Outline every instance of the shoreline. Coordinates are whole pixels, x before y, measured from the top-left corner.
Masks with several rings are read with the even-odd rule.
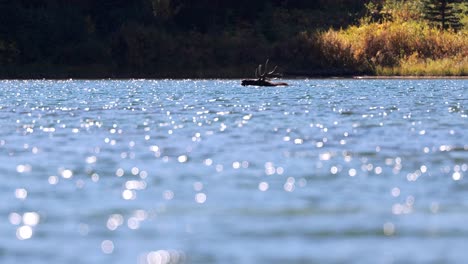
[[[399,79],[408,80],[429,79],[468,79],[468,76],[356,76],[352,78],[355,79]]]
[[[438,80],[436,79],[445,80],[443,79],[451,80],[468,80],[468,76],[370,76],[365,75],[361,76],[297,76],[293,76],[280,79],[283,80],[331,80],[335,79],[350,80]],[[140,77],[114,77],[92,78],[94,77],[84,78],[80,77],[76,78],[72,77],[68,78],[33,78],[0,78],[0,81],[12,81],[19,80],[17,81],[34,80],[55,80],[59,81],[78,80],[241,80],[246,78],[228,77],[209,77],[205,78],[199,77]]]

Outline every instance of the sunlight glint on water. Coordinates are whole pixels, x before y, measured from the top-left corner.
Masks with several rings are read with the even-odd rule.
[[[468,236],[466,221],[468,214],[468,115],[467,108],[468,80],[298,80],[283,88],[256,88],[240,86],[238,81],[205,80],[156,81],[138,80],[114,81],[0,81],[0,176],[1,182],[0,263],[244,263],[338,263],[455,262],[468,258],[464,245]]]

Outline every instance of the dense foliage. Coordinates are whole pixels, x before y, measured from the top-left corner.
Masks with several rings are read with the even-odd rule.
[[[81,77],[93,78],[100,77],[236,77],[252,75],[256,65],[268,58],[281,66],[281,70],[290,75],[333,75],[375,73],[376,66],[372,65],[372,58],[364,58],[342,43],[330,43],[332,33],[319,33],[360,24],[365,20],[382,22],[404,9],[394,7],[409,2],[422,3],[421,1],[377,0],[368,4],[360,0],[196,0],[14,0],[0,0],[0,77],[13,78],[17,77],[28,78],[54,77],[58,78]],[[377,12],[370,12],[373,6]]]
[[[456,4],[464,2],[462,0],[424,0],[424,17],[430,21],[437,26],[443,29],[447,29],[451,28],[455,30],[460,30],[463,26],[461,22],[461,17],[462,9]]]
[[[293,71],[302,70],[305,65],[317,70],[321,64],[314,51],[306,50],[300,32],[344,26],[355,22],[363,10],[362,0],[322,0],[318,1],[300,0],[291,1],[279,0],[130,0],[0,0],[0,75],[5,77],[198,77],[251,75],[256,64],[264,61],[267,57]]]
[[[386,0],[380,6],[373,4],[368,6],[374,15],[364,18],[359,25],[352,26],[344,30],[330,30],[320,35],[321,48],[334,63],[363,71],[368,71],[381,75],[468,75],[468,29],[460,27],[453,28],[451,24],[444,26],[438,24],[439,20],[428,20],[426,2],[416,0],[407,1]],[[447,8],[446,14],[450,13]],[[462,21],[461,17],[458,21]]]

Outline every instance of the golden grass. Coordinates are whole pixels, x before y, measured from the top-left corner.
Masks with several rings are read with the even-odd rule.
[[[439,76],[466,76],[468,72],[468,30],[463,30],[459,32],[441,30],[430,26],[422,21],[412,20],[406,21],[398,20],[396,21],[387,21],[380,23],[364,23],[359,26],[353,26],[344,30],[331,30],[321,33],[318,37],[321,49],[325,57],[329,58],[333,64],[337,65],[341,64],[345,67],[352,66],[359,70],[366,70],[379,75],[405,75],[426,76],[430,75]]]
[[[454,58],[430,59],[412,59],[404,60],[396,67],[377,67],[376,70],[377,75],[390,76],[390,75],[409,76],[468,76],[468,58],[452,57]]]

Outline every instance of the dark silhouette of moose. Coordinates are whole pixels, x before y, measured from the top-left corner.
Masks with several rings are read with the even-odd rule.
[[[244,86],[250,85],[251,86],[288,86],[288,84],[284,82],[271,82],[270,79],[273,78],[279,78],[283,76],[281,74],[276,72],[277,66],[276,66],[272,69],[274,70],[268,71],[268,64],[269,60],[267,59],[265,64],[265,68],[263,71],[263,67],[261,63],[256,69],[255,72],[255,78],[257,79],[248,79],[242,80],[241,85]]]

